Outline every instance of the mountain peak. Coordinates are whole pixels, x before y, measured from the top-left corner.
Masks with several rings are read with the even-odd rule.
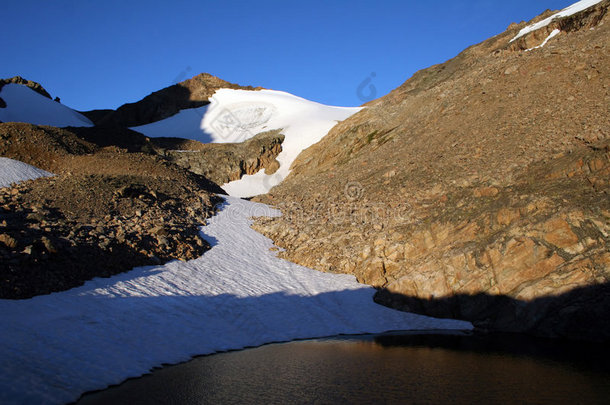
[[[129,127],[144,125],[167,118],[184,109],[200,107],[209,103],[208,99],[217,89],[224,88],[250,90],[260,90],[262,87],[243,86],[223,80],[208,73],[201,73],[191,78],[171,85],[155,92],[134,103],[127,103],[114,110],[97,110],[82,112],[97,125],[115,125]]]

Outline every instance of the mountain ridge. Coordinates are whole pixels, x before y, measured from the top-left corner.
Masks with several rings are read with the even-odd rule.
[[[602,287],[596,299],[561,294],[575,288],[603,285],[610,281],[609,223],[610,111],[608,50],[610,1],[606,0],[512,41],[524,27],[554,15],[547,12],[526,24],[512,25],[508,30],[469,48],[447,62],[420,71],[389,94],[366,104],[366,108],[334,127],[325,138],[301,153],[284,182],[257,200],[282,208],[284,217],[258,220],[255,227],[286,250],[279,255],[297,263],[324,271],[354,274],[359,281],[380,288],[379,301],[396,308],[439,316],[457,316],[487,328],[584,339],[581,328],[592,327],[586,338],[608,340],[610,329],[602,320],[587,324],[586,312],[610,314],[610,293]],[[504,313],[506,300],[538,302],[519,313],[519,305]],[[538,48],[558,26],[570,27]],[[563,296],[552,308],[541,297]],[[449,299],[470,296],[480,299]]]
[[[218,89],[225,88],[251,90],[260,90],[262,87],[243,86],[226,81],[207,73],[200,73],[194,77],[153,92],[137,102],[123,104],[115,110],[94,110],[81,112],[97,125],[133,127],[147,124],[167,118],[177,113],[181,110],[195,108],[209,104],[208,98]]]

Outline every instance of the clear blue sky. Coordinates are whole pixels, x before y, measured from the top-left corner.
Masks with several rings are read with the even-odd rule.
[[[4,39],[0,62],[0,77],[20,76],[39,82],[54,96],[60,96],[63,103],[77,109],[115,108],[124,103],[137,101],[150,93],[201,72],[208,72],[232,82],[286,91],[321,103],[350,106],[363,104],[357,93],[358,86],[369,77],[378,97],[398,86],[418,70],[451,58],[468,46],[504,31],[510,23],[530,19],[547,9],[562,9],[577,0],[415,0],[333,1],[329,0],[293,1],[225,1],[55,0],[51,1],[3,0],[1,32]],[[360,94],[365,98],[372,96],[368,90]]]

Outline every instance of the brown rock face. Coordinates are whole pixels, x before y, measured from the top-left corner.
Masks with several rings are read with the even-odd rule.
[[[130,127],[142,125],[157,121],[171,116],[183,109],[200,107],[209,103],[208,98],[218,89],[223,88],[253,90],[261,89],[248,86],[242,86],[228,82],[206,73],[202,73],[192,78],[152,93],[138,102],[125,104],[116,110],[95,110],[82,113],[97,125]]]
[[[280,129],[262,133],[239,144],[220,143],[210,144],[201,144],[194,150],[175,151],[169,150],[164,152],[164,156],[172,162],[193,172],[204,176],[217,184],[221,185],[234,180],[238,180],[244,175],[252,175],[264,169],[267,174],[273,174],[279,167],[279,163],[276,158],[282,150],[281,145],[284,139]]]
[[[607,2],[601,2],[580,12],[570,16],[555,19],[547,26],[529,33],[510,43],[509,49],[514,50],[522,50],[531,49],[540,45],[550,35],[553,30],[558,29],[563,32],[569,33],[594,28],[600,24],[608,12],[608,6]],[[547,12],[532,21],[536,22],[553,14],[552,12]]]
[[[334,127],[323,140],[302,153],[294,164],[291,175],[262,200],[281,208],[283,217],[259,220],[255,226],[286,250],[281,256],[318,270],[355,274],[359,281],[379,287],[377,301],[393,307],[438,316],[468,319],[480,327],[583,339],[610,340],[610,250],[608,246],[610,231],[610,30],[609,1],[605,1],[560,23],[564,32],[541,48],[526,52],[521,50],[539,45],[530,38],[509,42],[525,24],[511,26],[508,31],[470,48],[448,62],[419,72],[392,93],[366,104],[367,108]]]

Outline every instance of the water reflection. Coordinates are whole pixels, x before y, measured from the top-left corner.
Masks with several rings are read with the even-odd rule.
[[[583,403],[606,403],[610,395],[610,356],[607,346],[534,338],[517,335],[388,334],[375,336],[346,337],[268,345],[258,348],[197,358],[187,363],[158,370],[145,377],[128,381],[117,387],[84,396],[79,404],[132,404],[179,403],[183,404],[268,403],[472,403],[476,402]]]

